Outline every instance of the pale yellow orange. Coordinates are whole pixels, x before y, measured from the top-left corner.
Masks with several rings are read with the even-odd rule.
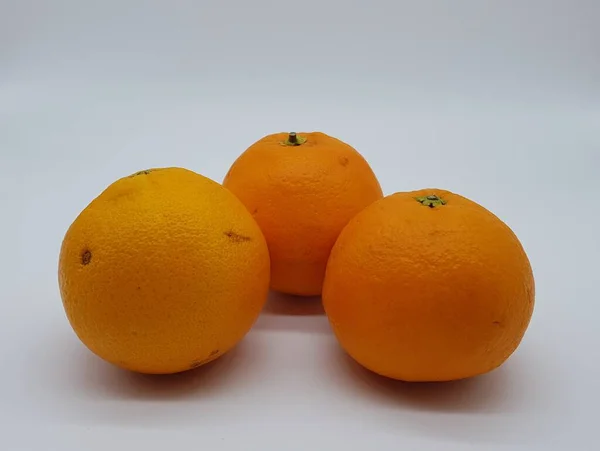
[[[67,231],[60,253],[59,268],[59,284],[66,314],[76,334],[91,351],[109,362],[130,370],[146,373],[174,373],[197,367],[226,353],[242,339],[254,323],[266,299],[269,282],[269,257],[265,239],[257,224],[238,199],[219,184],[194,172],[179,168],[167,168],[144,171],[114,182],[80,214]]]

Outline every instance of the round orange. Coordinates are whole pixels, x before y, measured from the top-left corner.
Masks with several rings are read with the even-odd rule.
[[[534,305],[534,279],[529,261],[520,242],[508,226],[486,209],[472,201],[453,193],[437,189],[424,190],[390,195],[366,208],[345,227],[332,251],[327,270],[323,293],[324,307],[337,339],[350,356],[365,367],[383,376],[406,381],[443,381],[461,379],[486,373],[501,365],[517,348],[529,324]]]
[[[226,353],[242,339],[258,317],[267,296],[269,279],[269,257],[265,240],[257,224],[238,199],[219,184],[194,172],[178,168],[145,170],[116,181],[86,207],[68,229],[60,251],[59,268],[60,291],[68,320],[81,341],[95,354],[120,367],[143,373],[174,373],[200,366]]]
[[[383,195],[376,177],[366,160],[351,146],[326,134],[316,133],[280,133],[267,136],[252,145],[235,161],[224,180],[224,185],[239,197],[253,215],[264,233],[269,248],[271,260],[271,288],[276,291],[297,295],[320,295],[326,266],[331,249],[341,230],[354,215]]]

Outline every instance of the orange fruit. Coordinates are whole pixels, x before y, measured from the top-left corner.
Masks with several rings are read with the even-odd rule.
[[[420,191],[393,194],[369,206],[349,222],[340,235],[332,251],[327,270],[323,293],[323,304],[337,339],[350,356],[366,368],[383,376],[406,381],[444,381],[466,378],[486,373],[500,366],[518,347],[530,321],[534,305],[534,279],[528,258],[521,244],[509,227],[485,208],[470,200],[453,193],[437,189],[426,189]]]
[[[193,172],[178,167],[143,171],[116,181],[87,206],[68,229],[62,244],[59,261],[59,285],[65,311],[72,327],[80,339],[93,353],[118,366],[142,373],[174,373],[200,366],[224,354],[235,346],[251,328],[263,306],[268,292],[269,276],[269,257],[265,240],[257,224],[238,199],[219,184]]]
[[[376,177],[366,160],[351,146],[326,134],[316,133],[280,133],[267,136],[254,143],[233,163],[222,184],[239,197],[253,215],[264,233],[269,248],[271,260],[271,286],[273,290],[295,295],[320,295],[326,266],[331,249],[341,230],[354,215],[382,196],[382,190]]]

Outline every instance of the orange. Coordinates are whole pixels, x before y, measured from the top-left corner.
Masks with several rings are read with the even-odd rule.
[[[534,279],[529,261],[520,242],[508,226],[482,206],[457,194],[437,189],[424,190],[390,195],[368,207],[351,220],[340,235],[332,251],[327,270],[323,293],[323,304],[337,339],[350,356],[363,366],[383,376],[406,381],[448,381],[476,376],[497,368],[516,350],[529,324],[534,305]]]
[[[280,133],[267,136],[252,145],[234,162],[224,180],[224,185],[239,197],[253,215],[264,233],[269,248],[271,260],[271,286],[273,290],[295,295],[320,295],[326,266],[331,249],[341,230],[354,215],[382,196],[382,190],[367,161],[351,146],[326,134],[316,133]]]
[[[266,299],[269,281],[269,259],[267,246],[259,227],[238,199],[219,184],[191,171],[178,168],[168,168],[143,171],[116,181],[87,206],[68,229],[61,248],[59,262],[59,285],[65,311],[72,327],[80,339],[91,351],[109,362],[129,370],[146,373],[174,373],[200,366],[226,353],[242,339],[256,320]]]

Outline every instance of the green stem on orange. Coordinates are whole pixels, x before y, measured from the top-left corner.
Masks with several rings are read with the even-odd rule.
[[[423,205],[432,208],[438,207],[444,205],[446,205],[447,201],[438,196],[434,194],[432,195],[416,197],[415,200],[416,200]]]
[[[298,136],[295,132],[290,132],[286,140],[281,142],[282,145],[287,146],[299,146],[306,142],[307,138],[302,136]]]

